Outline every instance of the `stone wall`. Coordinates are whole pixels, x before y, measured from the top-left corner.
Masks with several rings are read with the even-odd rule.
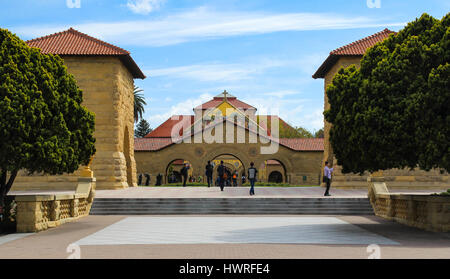
[[[428,172],[417,169],[413,170],[390,169],[383,172],[388,187],[392,189],[421,189],[434,188],[447,189],[450,182],[450,177],[448,173],[441,174],[439,170],[433,170]],[[330,132],[331,124],[324,120],[324,150],[322,164],[322,174],[325,161],[328,161],[334,168],[333,178],[331,186],[335,188],[355,189],[367,187],[368,172],[363,175],[353,174],[345,174],[341,173],[342,167],[338,165],[334,156],[330,141]],[[331,83],[334,76],[342,67],[347,67],[353,64],[359,67],[362,56],[341,56],[334,66],[326,73],[324,80],[324,85],[325,93],[327,86]],[[326,93],[324,95],[324,109],[327,110],[330,106]]]
[[[376,215],[386,219],[391,220],[410,226],[430,231],[441,232],[450,232],[450,196],[416,195],[393,194],[389,192],[383,178],[369,178],[369,198]]]
[[[152,184],[154,184],[156,175],[160,173],[164,176],[163,183],[167,183],[167,179],[166,174],[169,164],[175,160],[180,159],[189,161],[193,168],[194,172],[194,177],[204,176],[205,168],[208,160],[212,160],[221,155],[232,155],[241,161],[246,171],[250,165],[250,162],[254,162],[256,167],[261,166],[265,160],[277,160],[283,165],[286,170],[287,181],[292,184],[299,185],[318,185],[323,151],[295,151],[280,145],[278,151],[274,154],[260,154],[260,147],[268,145],[258,141],[258,143],[242,143],[225,143],[225,131],[224,134],[224,143],[184,143],[174,144],[157,151],[136,151],[135,155],[138,173],[149,173],[152,177]],[[235,135],[237,135],[237,129],[243,129],[239,127],[235,127]],[[246,139],[248,139],[248,131],[246,131]]]
[[[76,220],[89,214],[95,195],[95,178],[79,178],[76,191],[72,194],[43,193],[41,194],[19,195],[14,198],[17,204],[17,233],[36,232],[61,225],[61,224]]]
[[[96,152],[92,165],[92,169],[97,180],[97,189],[118,189],[136,185],[136,166],[134,158],[134,123],[133,114],[134,98],[133,93],[134,79],[118,57],[95,57],[65,56],[63,58],[69,72],[74,75],[78,85],[83,91],[83,105],[95,114],[95,124]],[[44,189],[50,190],[63,189],[72,190],[76,187],[79,175],[79,170],[73,174],[62,175],[58,176],[41,175],[27,176],[23,171],[17,177],[12,190],[21,190]]]

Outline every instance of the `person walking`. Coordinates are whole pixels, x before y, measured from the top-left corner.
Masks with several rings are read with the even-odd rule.
[[[236,187],[237,185],[238,174],[237,171],[235,171],[232,176],[233,186]]]
[[[210,161],[209,160],[205,168],[205,174],[207,179],[208,187],[210,187],[212,183],[213,175],[213,167]]]
[[[188,176],[189,164],[187,163],[186,162],[181,170],[181,173],[183,177],[183,187],[187,186],[186,185],[186,182],[188,178]]]
[[[326,184],[326,191],[324,195],[325,196],[331,196],[329,193],[330,188],[333,169],[334,168],[329,168],[328,164],[329,164],[327,160],[325,163],[324,171],[324,175],[323,180]]]
[[[224,163],[225,162],[221,161],[219,166],[218,167],[217,171],[219,180],[219,185],[222,191],[224,190],[225,176],[226,176]]]
[[[255,195],[254,190],[254,185],[256,180],[256,176],[258,171],[257,170],[254,166],[254,164],[252,161],[250,164],[250,168],[248,170],[248,178],[250,182],[251,186],[250,191],[250,195]]]

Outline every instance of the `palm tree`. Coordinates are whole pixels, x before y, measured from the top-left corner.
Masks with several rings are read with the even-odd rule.
[[[140,92],[143,92],[143,90],[138,88],[136,85],[134,88],[134,119],[136,124],[139,120],[140,118],[141,120],[145,111],[144,105],[145,106],[146,105],[145,98]]]

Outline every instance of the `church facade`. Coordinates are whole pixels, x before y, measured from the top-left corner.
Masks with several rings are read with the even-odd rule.
[[[217,175],[216,168],[222,160],[230,176],[236,173],[240,184],[242,175],[247,176],[246,172],[252,161],[258,170],[258,181],[299,185],[320,185],[321,165],[323,154],[323,139],[282,138],[277,135],[278,130],[294,129],[277,115],[257,115],[257,108],[245,103],[224,91],[213,99],[193,109],[194,115],[174,115],[143,138],[135,138],[135,156],[138,173],[149,174],[154,177],[160,173],[163,177],[163,185],[181,181],[179,170],[185,162],[190,164],[189,176],[197,182],[205,182],[205,166],[209,160],[215,165],[213,180]],[[151,185],[156,182],[153,178]]]

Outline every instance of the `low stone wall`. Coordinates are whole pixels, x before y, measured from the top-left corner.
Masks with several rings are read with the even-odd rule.
[[[36,232],[48,229],[80,218],[89,214],[95,194],[95,178],[79,178],[77,188],[73,194],[61,194],[49,192],[41,194],[20,195],[16,195],[15,200],[17,204],[17,232],[21,233],[28,232]]]
[[[383,177],[368,177],[369,189],[369,199],[376,215],[406,225],[430,231],[439,232],[450,232],[450,197],[440,196],[425,195],[397,194],[389,193]]]

